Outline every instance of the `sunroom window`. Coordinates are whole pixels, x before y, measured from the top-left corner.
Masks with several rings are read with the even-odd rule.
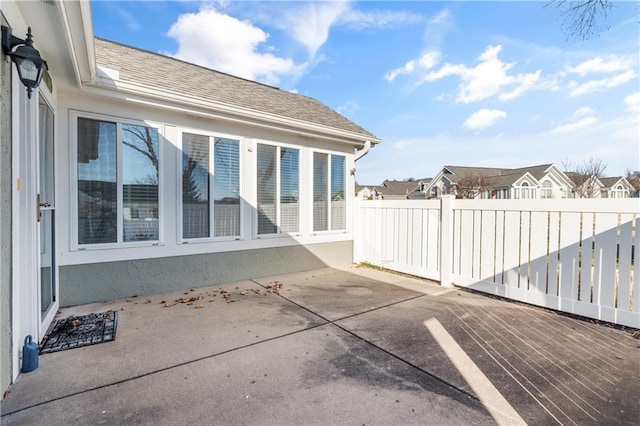
[[[274,234],[285,232],[299,232],[299,149],[259,144],[257,148],[257,200],[258,206],[257,231],[258,235]]]
[[[236,237],[240,235],[240,168],[239,141],[233,139],[188,133],[184,132],[182,138],[182,238],[187,239],[218,237]]]
[[[313,158],[313,231],[342,230],[346,229],[345,171],[346,160],[345,156],[315,152]]]
[[[151,127],[85,118],[79,117],[77,123],[77,147],[78,245],[158,240],[159,200],[159,137],[157,129]]]

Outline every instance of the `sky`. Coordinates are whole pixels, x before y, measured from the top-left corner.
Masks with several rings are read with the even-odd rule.
[[[605,176],[622,176],[627,169],[640,170],[640,18],[640,3],[634,1],[614,2],[612,9],[600,17],[594,37],[584,40],[569,36],[567,22],[557,7],[546,2],[418,1],[95,1],[91,3],[95,36],[152,51],[318,99],[383,140],[356,164],[356,182],[365,185],[379,185],[385,180],[434,177],[445,165],[512,168],[552,163],[560,167],[582,165],[594,158],[606,164]]]

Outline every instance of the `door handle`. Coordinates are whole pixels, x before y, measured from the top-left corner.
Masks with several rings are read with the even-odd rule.
[[[42,218],[42,215],[41,208],[46,208],[51,207],[51,204],[49,203],[41,203],[40,200],[40,194],[37,194],[37,217],[37,221],[40,222]]]

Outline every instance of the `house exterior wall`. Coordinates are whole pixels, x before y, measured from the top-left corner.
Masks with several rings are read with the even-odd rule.
[[[12,165],[12,143],[11,126],[12,118],[11,104],[12,95],[11,72],[12,62],[4,59],[4,54],[0,63],[0,97],[2,101],[0,105],[0,391],[4,392],[11,382],[12,378],[12,275],[11,271],[12,259],[12,219],[11,215],[12,209],[12,179],[11,175]],[[3,25],[8,25],[3,15],[0,21]]]
[[[165,258],[145,259],[65,266],[60,267],[60,280],[62,284],[60,290],[61,306],[68,306],[132,296],[172,291],[280,274],[328,267],[345,266],[353,262],[353,241],[342,241],[302,246],[298,245],[261,249],[179,256]]]
[[[246,279],[278,273],[308,270],[325,266],[347,265],[352,262],[352,245],[351,218],[355,200],[354,177],[348,171],[354,167],[353,145],[307,137],[281,131],[186,114],[159,105],[151,106],[101,95],[65,91],[59,93],[56,120],[57,129],[56,152],[56,257],[59,267],[60,303],[65,306],[139,294],[162,292],[191,286]],[[87,246],[77,245],[77,194],[74,176],[76,166],[75,159],[76,117],[102,117],[106,120],[133,120],[160,128],[160,187],[160,239],[156,241]],[[214,133],[240,140],[240,181],[241,235],[236,238],[184,241],[179,236],[181,200],[179,194],[182,154],[180,147],[181,131]],[[258,143],[284,145],[300,149],[300,231],[292,234],[257,235],[256,226],[257,209],[256,156]],[[345,156],[345,173],[346,230],[313,232],[313,157],[314,151]]]

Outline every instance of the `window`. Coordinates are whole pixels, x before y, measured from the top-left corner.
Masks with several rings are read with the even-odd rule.
[[[257,149],[257,196],[258,214],[257,233],[261,235],[285,232],[299,232],[299,150],[297,149],[258,144]]]
[[[315,152],[313,158],[313,231],[342,230],[346,229],[345,170],[346,160],[345,156],[321,153]]]
[[[549,180],[545,180],[542,185],[541,194],[541,198],[545,199],[549,199],[553,198],[553,195],[552,184]]]
[[[625,198],[627,195],[622,185],[620,184],[619,183],[612,191],[612,198]]]
[[[239,140],[188,133],[184,132],[182,138],[182,237],[186,239],[220,237],[236,237],[240,235],[240,167]]]
[[[158,130],[150,127],[84,118],[77,118],[77,147],[78,245],[158,240],[159,221],[158,195],[159,181],[159,141]]]

